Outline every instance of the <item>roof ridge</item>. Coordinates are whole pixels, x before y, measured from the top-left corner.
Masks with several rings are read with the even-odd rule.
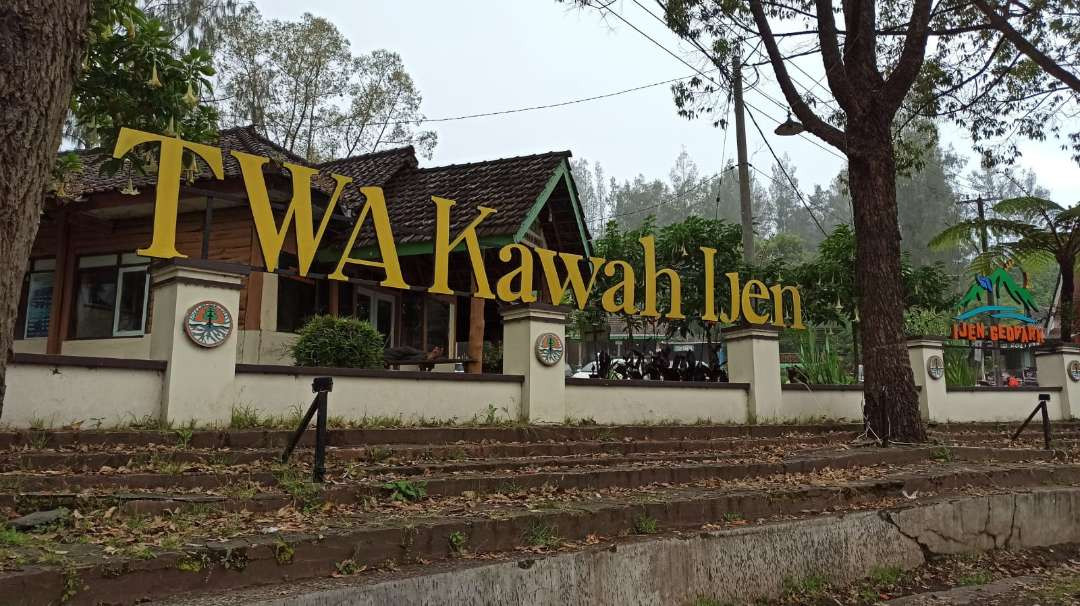
[[[527,154],[479,161],[417,168],[417,172],[423,172],[483,165],[549,156],[573,157],[571,150],[553,150],[553,151],[531,154]]]
[[[325,161],[315,165],[320,167],[360,159],[366,159],[376,157],[401,154],[407,152],[415,157],[415,148],[412,144],[404,146],[386,149],[374,152],[363,153]]]

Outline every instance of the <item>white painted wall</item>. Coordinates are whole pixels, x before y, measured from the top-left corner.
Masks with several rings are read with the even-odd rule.
[[[47,338],[33,338],[31,339],[18,339],[13,342],[13,349],[14,353],[22,353],[45,354],[46,350]]]
[[[125,337],[98,339],[89,339],[69,340],[62,342],[62,355],[96,357],[138,359],[150,359],[150,343],[152,337],[148,334],[137,337]]]
[[[416,378],[403,372],[400,377],[362,377],[334,376],[334,384],[329,403],[329,415],[354,420],[376,416],[399,417],[406,422],[428,419],[470,421],[475,417],[486,417],[489,404],[499,410],[496,418],[517,420],[520,415],[521,383],[515,381],[461,380],[438,379],[438,373],[424,373],[425,378]],[[238,372],[228,398],[219,406],[250,406],[263,415],[289,415],[297,406],[306,411],[313,398],[311,387],[314,374],[275,374]]]
[[[948,390],[945,407],[931,405],[930,412],[931,421],[942,422],[1003,421],[1021,422],[1030,414],[1038,402],[1039,391],[1019,390],[987,390],[964,391]],[[1062,420],[1062,411],[1060,403],[1060,391],[1045,390],[1041,393],[1049,393],[1051,398],[1048,408],[1050,420]]]
[[[863,415],[863,394],[862,390],[838,389],[825,385],[785,385],[782,392],[781,421],[795,420],[804,422],[812,419],[824,417],[830,419],[845,420],[861,422]]]
[[[111,427],[147,417],[159,418],[163,371],[117,368],[94,368],[15,363],[7,365],[7,392],[4,403],[3,422],[11,426],[25,428],[38,421],[56,428],[81,420],[84,428],[93,428],[99,419],[102,427]]]
[[[662,421],[673,421],[691,423],[706,419],[716,423],[745,423],[747,416],[748,392],[744,389],[711,387],[707,386],[686,387],[614,386],[598,381],[596,385],[567,384],[565,388],[566,416],[572,420],[589,419],[602,424],[656,423]]]

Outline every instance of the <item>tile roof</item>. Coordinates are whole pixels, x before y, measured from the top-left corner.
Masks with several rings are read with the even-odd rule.
[[[436,215],[432,195],[457,201],[451,212],[451,233],[455,234],[476,217],[476,207],[485,206],[497,209],[477,229],[478,236],[515,234],[559,165],[571,155],[568,150],[479,162],[400,171],[384,189],[396,241],[401,242],[426,242],[432,239]]]
[[[322,171],[329,172],[353,178],[355,183],[360,186],[382,186],[401,169],[406,167],[416,168],[418,163],[415,154],[415,149],[411,146],[389,149],[373,153],[358,155],[329,161],[316,165]]]
[[[110,175],[102,173],[100,168],[103,163],[111,158],[111,152],[100,148],[88,150],[79,150],[75,152],[81,159],[83,167],[82,173],[68,179],[68,190],[75,194],[90,194],[121,190],[128,185],[129,176],[134,187],[153,187],[156,183],[156,173],[143,174],[133,170],[130,174],[122,170]],[[302,158],[275,144],[259,135],[252,126],[222,130],[219,134],[219,139],[211,144],[223,149],[223,168],[226,177],[235,177],[241,174],[239,164],[227,151],[236,150],[267,157],[280,162],[286,161],[301,164],[306,164]],[[200,171],[195,180],[199,181],[212,179],[212,175],[205,163],[200,161],[199,165]]]
[[[278,162],[286,161],[318,168],[322,174],[313,181],[316,189],[329,196],[336,185],[327,173],[334,173],[354,178],[354,186],[376,185],[384,188],[395,239],[400,242],[429,242],[434,232],[435,208],[431,196],[453,199],[457,204],[451,211],[452,233],[456,233],[476,217],[476,206],[488,206],[498,210],[478,227],[478,234],[484,236],[512,234],[516,232],[559,165],[571,155],[569,151],[558,151],[463,164],[419,168],[413,147],[409,146],[333,160],[313,165],[261,136],[252,126],[222,130],[216,145],[223,149],[225,177],[240,177],[240,166],[227,151],[236,150],[269,157]],[[127,186],[129,175],[122,171],[113,175],[101,175],[99,168],[111,155],[104,149],[75,152],[83,158],[83,174],[68,179],[69,194],[92,194],[120,190]],[[137,188],[152,187],[156,181],[156,174],[142,174],[132,171],[131,181]],[[195,181],[212,180],[212,174],[201,160]],[[355,187],[349,187],[343,197],[346,202],[357,202],[360,196]],[[373,235],[368,224],[358,241],[358,245],[371,244]]]

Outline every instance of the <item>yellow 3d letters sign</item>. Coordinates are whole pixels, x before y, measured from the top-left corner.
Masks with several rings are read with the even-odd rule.
[[[559,304],[568,292],[582,310],[593,296],[597,279],[600,274],[618,280],[601,294],[601,307],[608,312],[632,314],[655,318],[683,319],[681,278],[671,268],[657,268],[654,237],[642,237],[644,294],[641,307],[637,306],[637,278],[634,267],[624,260],[589,257],[586,264],[582,256],[509,242],[497,252],[502,263],[516,264],[496,282],[494,291],[486,273],[477,227],[497,209],[477,206],[477,217],[457,234],[451,234],[450,210],[456,202],[432,195],[436,220],[433,237],[434,275],[428,293],[450,294],[449,269],[451,251],[463,250],[468,257],[476,287],[473,296],[510,302],[535,302],[534,269],[537,259],[552,304]],[[283,164],[292,176],[292,197],[278,224],[271,206],[263,169],[269,158],[233,150],[229,152],[239,164],[266,270],[274,273],[291,225],[294,231],[299,275],[307,276],[336,206],[352,178],[330,173],[336,185],[317,226],[315,222],[310,185],[318,170],[287,162]],[[160,147],[152,242],[137,254],[164,259],[186,257],[176,249],[176,233],[183,154],[186,150],[202,159],[218,180],[224,177],[222,149],[176,138],[122,128],[113,155],[120,159],[139,144],[158,143]],[[705,299],[701,319],[708,322],[734,323],[743,318],[751,324],[787,325],[783,296],[789,296],[791,328],[803,329],[801,298],[796,286],[768,285],[752,278],[743,285],[737,272],[725,273],[731,295],[728,312],[716,310],[715,249],[704,247]],[[359,187],[365,199],[335,269],[327,278],[346,282],[345,266],[354,264],[380,268],[386,274],[381,286],[402,289],[410,288],[403,278],[383,190],[379,187]],[[369,218],[372,223],[380,256],[378,260],[351,256],[359,233]],[[658,307],[659,279],[668,280],[669,306],[664,314]],[[771,301],[772,314],[761,311]]]

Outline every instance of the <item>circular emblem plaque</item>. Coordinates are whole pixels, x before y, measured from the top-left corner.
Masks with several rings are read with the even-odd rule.
[[[940,355],[931,355],[927,361],[927,372],[930,377],[935,380],[941,379],[944,375],[945,370],[944,363]]]
[[[564,347],[562,339],[554,333],[549,332],[539,335],[535,344],[535,353],[538,361],[547,366],[551,366],[556,364],[562,359],[564,351]]]
[[[222,344],[231,334],[233,327],[231,315],[225,307],[219,303],[212,301],[203,301],[192,306],[188,311],[184,320],[184,329],[189,338],[197,345],[208,348],[216,347]]]
[[[1071,380],[1075,382],[1080,380],[1080,361],[1073,360],[1068,366],[1068,373]]]

